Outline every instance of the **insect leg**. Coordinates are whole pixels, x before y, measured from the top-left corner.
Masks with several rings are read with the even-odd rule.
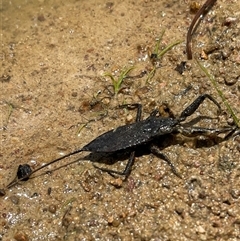
[[[169,159],[166,155],[163,154],[157,146],[153,145],[150,148],[152,153],[159,158],[160,158],[167,162],[168,164],[171,168],[173,173],[180,178],[182,178],[180,174],[177,171],[174,165]]]
[[[229,132],[224,138],[225,141],[228,140],[233,137],[233,138],[239,135],[240,135],[240,128],[238,127],[234,128],[236,129],[231,129],[233,130]]]
[[[222,133],[231,132],[223,139],[228,138],[235,132],[236,128],[235,126],[233,127],[227,127],[212,129],[208,128],[194,127],[185,128],[181,126],[178,130],[180,133],[186,136],[192,137],[201,135],[206,136],[215,136]]]
[[[109,173],[109,174],[115,176],[112,174],[124,175],[126,180],[127,178],[131,172],[131,169],[134,163],[135,155],[135,151],[132,151],[130,155],[129,159],[125,168],[123,172],[115,171],[116,170],[111,170],[107,168],[103,168],[99,167],[94,164],[92,165],[96,168],[102,171]],[[129,104],[121,105],[120,108],[125,108],[132,109],[137,108],[136,122],[139,122],[141,119],[142,110],[142,106],[143,105],[135,103],[137,104]]]
[[[132,152],[131,152],[130,156],[124,171],[123,171],[122,175],[125,175],[126,178],[130,175],[132,167],[134,163],[135,157],[135,151],[134,151]],[[136,108],[137,108],[136,122],[139,122],[141,120],[142,110],[142,105],[140,104],[132,104],[134,105],[129,105]]]
[[[221,109],[221,108],[218,102],[211,96],[207,94],[202,94],[204,95],[201,95],[196,99],[184,110],[182,112],[179,118],[180,123],[181,122],[184,121],[187,117],[193,114],[206,98],[207,98],[213,102],[219,109],[220,111]]]
[[[123,170],[123,175],[125,175],[125,179],[128,179],[126,178],[130,175],[132,167],[134,163],[135,157],[135,151],[134,151],[132,152],[131,152],[130,156],[124,171]],[[136,122],[139,122],[141,120],[142,110],[142,105],[140,104],[135,104],[135,105],[137,108]]]
[[[114,176],[114,174],[121,175],[125,176],[125,180],[128,177],[131,172],[131,169],[134,162],[135,156],[135,151],[131,152],[129,159],[125,168],[123,172],[119,171],[112,170],[107,168],[98,167],[97,165],[93,164],[94,167],[104,172],[106,172],[111,175]]]
[[[136,122],[137,122],[141,120],[142,110],[142,105],[137,103],[133,104],[126,104],[118,106],[121,108],[133,109],[137,108]]]
[[[151,112],[149,118],[154,117],[160,112],[157,110],[155,110]]]

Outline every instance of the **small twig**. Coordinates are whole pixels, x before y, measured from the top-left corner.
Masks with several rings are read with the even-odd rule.
[[[187,38],[186,47],[187,57],[189,60],[192,59],[192,55],[191,44],[190,45],[191,41],[194,27],[195,26],[198,20],[201,16],[202,15],[208,12],[217,0],[207,0],[200,9],[199,9],[191,23],[189,29],[187,33]]]

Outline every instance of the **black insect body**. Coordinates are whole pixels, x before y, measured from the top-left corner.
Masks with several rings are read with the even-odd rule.
[[[115,152],[123,149],[133,148],[140,145],[147,143],[159,136],[171,133],[174,131],[174,127],[178,124],[177,120],[170,118],[160,118],[155,116],[151,116],[146,119],[132,124],[121,126],[115,129],[105,133],[101,135],[85,146],[81,149],[82,151],[101,152]]]
[[[137,115],[135,123],[121,126],[113,130],[111,130],[101,135],[80,149],[58,158],[32,171],[28,168],[25,176],[19,175],[18,181],[12,182],[6,187],[8,188],[22,180],[26,180],[35,172],[63,159],[84,151],[88,151],[94,153],[113,153],[126,150],[131,150],[130,158],[123,172],[116,171],[103,168],[95,167],[110,174],[117,174],[124,175],[126,178],[130,174],[132,166],[134,162],[135,155],[135,151],[137,147],[145,144],[149,145],[151,152],[160,158],[165,160],[171,167],[173,172],[178,175],[172,163],[164,154],[160,152],[159,148],[154,144],[154,140],[160,139],[168,134],[175,134],[180,133],[186,136],[195,136],[199,135],[210,136],[216,136],[221,133],[228,133],[226,139],[232,135],[236,131],[237,127],[235,126],[216,129],[204,128],[192,126],[187,127],[183,123],[187,117],[193,114],[199,106],[206,98],[213,102],[220,110],[221,108],[217,101],[208,94],[203,94],[197,98],[184,110],[182,112],[178,118],[157,117],[158,111],[154,110],[146,120],[140,120],[141,116],[142,107],[140,104],[124,105],[122,107],[133,109],[133,108],[137,108]]]
[[[149,143],[158,138],[167,134],[176,133],[181,133],[186,136],[209,135],[217,135],[217,134],[235,130],[235,127],[227,127],[218,129],[214,129],[195,127],[184,127],[181,122],[185,121],[188,116],[192,115],[203,101],[207,98],[213,102],[220,110],[221,108],[217,101],[208,94],[205,94],[200,96],[182,112],[179,118],[168,118],[155,116],[159,113],[156,111],[152,112],[150,116],[147,119],[140,121],[142,107],[140,104],[126,105],[122,106],[132,108],[137,107],[138,111],[135,123],[118,127],[101,135],[85,146],[79,151],[102,152],[115,152],[132,148]],[[118,174],[127,176],[131,173],[131,168],[134,162],[135,152],[133,151],[130,156],[129,160],[123,172],[115,171],[104,168],[100,168],[94,165],[98,169],[105,171],[111,174]],[[157,156],[165,160],[171,167],[173,172],[178,176],[180,176],[171,162],[163,153],[161,153],[159,148],[153,144],[150,147],[151,152]]]

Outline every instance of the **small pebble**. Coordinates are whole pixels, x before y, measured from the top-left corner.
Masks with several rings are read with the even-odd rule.
[[[56,209],[57,209],[56,205],[52,204],[50,206],[49,204],[48,210],[49,212],[54,214],[55,212],[56,214]]]
[[[208,60],[208,56],[203,49],[201,52],[201,55],[200,55],[202,59],[207,60]]]
[[[112,216],[110,218],[109,216],[108,223],[108,224],[114,227],[118,227],[119,226],[121,222],[120,222],[119,218],[116,218]]]
[[[133,120],[133,116],[132,115],[128,115],[126,118],[126,123],[131,123]]]
[[[236,189],[231,189],[230,192],[231,196],[235,199],[239,198],[240,196],[240,190]]]
[[[175,211],[180,215],[182,215],[183,211],[184,213],[184,208],[180,206],[179,206],[175,208]]]
[[[201,6],[198,2],[194,1],[191,1],[189,5],[190,12],[194,14],[196,14],[198,10],[199,10]]]
[[[29,239],[27,235],[27,234],[22,231],[17,232],[14,236],[14,239],[17,241],[28,241]]]
[[[10,198],[10,199],[12,202],[12,203],[16,205],[19,204],[19,200],[20,200],[18,196],[14,195],[13,194]]]
[[[40,15],[39,15],[37,19],[39,19],[37,20],[41,22],[45,21],[45,18],[43,14],[42,14]]]
[[[237,80],[239,79],[237,78],[232,78],[234,77],[230,78],[226,78],[225,80],[225,84],[228,85],[232,85],[236,84]]]
[[[206,232],[206,231],[202,226],[198,226],[197,230],[198,232],[198,233],[202,234]]]
[[[123,184],[123,180],[121,178],[117,178],[117,179],[112,180],[111,179],[110,184],[117,188],[121,188]]]

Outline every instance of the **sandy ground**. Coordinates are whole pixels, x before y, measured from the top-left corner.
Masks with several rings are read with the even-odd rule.
[[[223,109],[222,113],[218,115],[217,107],[207,99],[192,117],[203,115],[213,118],[201,120],[200,126],[215,128],[233,124],[233,120],[210,81],[200,69],[195,60],[188,61],[185,54],[187,30],[194,16],[190,9],[190,2],[182,0],[159,1],[155,0],[123,1],[84,0],[78,1],[3,1],[1,8],[2,32],[0,112],[1,118],[0,187],[7,185],[14,177],[19,164],[28,163],[34,169],[51,160],[79,148],[106,131],[129,122],[134,122],[136,112],[119,109],[118,105],[126,103],[142,103],[144,119],[157,107],[164,111],[168,106],[176,116],[200,94],[208,93],[218,100]],[[240,171],[239,167],[240,151],[240,138],[236,137],[220,143],[200,137],[192,139],[174,135],[169,143],[160,143],[165,145],[163,152],[174,164],[181,175],[182,179],[173,174],[168,164],[151,154],[137,156],[130,178],[124,182],[94,168],[91,161],[79,161],[10,188],[4,197],[0,197],[0,240],[147,240],[227,240],[234,241],[240,239]],[[219,86],[236,115],[240,119],[240,0],[219,0],[198,27],[193,37],[193,55],[214,75]],[[155,67],[149,57],[153,52],[159,37],[165,29],[159,50],[178,40],[182,41],[155,63],[159,66],[152,78],[148,78],[151,71]],[[111,73],[116,79],[122,70],[133,66],[134,68],[129,74],[132,78],[124,79],[121,90],[114,96],[111,79],[104,73]],[[82,158],[89,153],[83,153],[48,168],[55,168]],[[116,164],[107,167],[116,170],[123,170],[126,162],[119,158],[112,161]],[[181,74],[174,70],[182,61],[186,61],[186,70]]]

